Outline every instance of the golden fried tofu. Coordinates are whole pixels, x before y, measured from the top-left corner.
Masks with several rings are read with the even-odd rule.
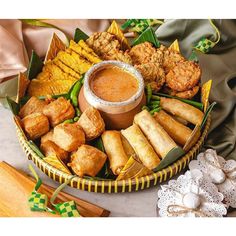
[[[49,122],[47,117],[41,113],[34,113],[27,116],[22,119],[22,125],[28,137],[32,140],[34,140],[40,137],[45,134],[49,131]]]
[[[76,151],[78,147],[85,143],[85,134],[81,127],[76,123],[68,124],[70,123],[63,123],[58,125],[54,128],[53,135],[53,141],[61,148],[69,152]]]
[[[100,136],[105,129],[105,124],[98,110],[95,108],[91,106],[84,111],[78,121],[78,123],[83,130],[84,130],[86,137],[87,140],[91,140],[96,138],[96,137]]]
[[[172,69],[169,72],[166,76],[166,83],[168,87],[175,91],[180,92],[186,91],[191,89],[198,84],[200,80],[201,72],[199,65],[193,62],[185,60],[185,61],[180,62]]]
[[[45,106],[43,110],[43,114],[47,116],[49,120],[51,125],[54,127],[58,124],[66,120],[66,119],[70,119],[74,117],[75,113],[74,109],[70,102],[63,97],[59,97],[59,98]]]
[[[105,163],[107,158],[106,154],[94,147],[87,145],[81,145],[75,153],[73,153],[71,157],[71,162],[67,165],[70,166],[74,173],[78,175],[79,177],[83,177],[84,175],[88,175],[93,177],[96,176],[101,169]]]
[[[158,92],[164,84],[165,82],[165,74],[163,68],[157,63],[149,62],[149,63],[137,65],[135,65],[135,68],[142,74],[145,84],[150,84],[153,91]]]
[[[33,97],[30,98],[27,102],[20,110],[19,114],[20,118],[23,118],[28,115],[35,113],[42,113],[42,112],[44,108],[47,104],[44,100],[41,100],[33,96]]]
[[[162,65],[163,61],[163,52],[159,50],[155,50],[157,49],[149,42],[145,42],[132,47],[132,48],[129,52],[130,57],[132,58],[132,62],[134,65],[145,64],[150,62],[157,63],[161,65]]]
[[[42,152],[46,157],[49,156],[54,155],[65,163],[65,164],[68,163],[69,159],[69,157],[68,152],[64,150],[58,146],[53,142],[48,140],[48,141],[41,143],[40,148]]]
[[[41,144],[46,142],[49,141],[53,141],[53,130],[50,131],[41,137]]]

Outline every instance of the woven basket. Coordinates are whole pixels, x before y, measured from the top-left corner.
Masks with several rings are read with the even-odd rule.
[[[171,165],[157,172],[147,176],[138,178],[117,181],[113,180],[91,180],[78,177],[73,178],[69,184],[71,187],[91,192],[108,193],[128,192],[141,190],[155,186],[159,183],[161,183],[171,178],[175,175],[180,172],[187,167],[189,162],[196,157],[200,150],[207,136],[210,124],[210,115],[207,120],[206,124],[200,138],[196,144],[192,148],[192,149],[181,158]],[[21,145],[29,160],[32,160],[36,165],[39,168],[47,175],[54,180],[62,183],[72,176],[61,171],[55,168],[47,163],[36,154],[30,147],[27,142],[27,140],[21,128],[19,127],[17,122],[15,120],[17,134]]]

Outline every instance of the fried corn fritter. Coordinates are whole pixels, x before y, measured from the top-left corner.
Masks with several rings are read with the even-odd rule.
[[[137,65],[144,64],[150,62],[159,63],[161,66],[163,62],[163,52],[155,49],[150,42],[145,42],[132,47],[132,48],[129,52],[129,54],[132,60],[133,65]]]
[[[129,64],[133,63],[128,53],[122,51],[120,43],[116,37],[116,36],[110,33],[106,32],[100,32],[102,33],[95,32],[97,33],[92,34],[86,41],[87,44],[93,49],[96,54],[104,60],[118,60]]]
[[[186,60],[180,63],[179,63],[172,69],[169,72],[166,76],[166,83],[168,87],[175,91],[180,92],[186,91],[191,89],[199,83],[201,72],[199,65],[193,62]]]
[[[36,78],[32,80],[28,88],[28,94],[31,96],[40,96],[67,93],[71,87],[92,65],[101,61],[101,60],[87,44],[81,39],[78,44],[71,40],[69,46],[65,51],[61,50],[53,60],[47,62],[44,66],[42,72],[38,74]]]
[[[165,75],[164,71],[162,67],[163,59],[163,54],[161,51],[157,51],[152,45],[152,44],[148,42],[144,42],[133,47],[129,52],[129,54],[132,60],[132,62],[135,67],[142,75],[146,84],[150,84],[152,89],[156,92],[158,92],[161,88],[165,82]]]
[[[137,65],[135,65],[135,67],[142,75],[146,83],[150,84],[152,89],[155,91],[159,91],[161,89],[165,82],[165,74],[163,69],[158,63],[150,62],[149,63]]]

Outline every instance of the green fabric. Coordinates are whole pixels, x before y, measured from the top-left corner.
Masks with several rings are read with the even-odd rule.
[[[236,160],[236,20],[214,20],[214,22],[221,34],[221,40],[217,45],[206,54],[198,52],[197,54],[202,71],[202,84],[212,78],[213,82],[212,89],[210,97],[210,101],[216,101],[217,103],[212,113],[212,121],[209,134],[204,148],[214,148],[221,155],[227,159],[231,158]],[[205,37],[213,41],[217,38],[214,30],[207,20],[168,20],[156,30],[156,34],[160,42],[166,45],[170,45],[175,39],[179,40],[181,52],[182,52],[186,58],[190,56],[193,45],[202,38]]]

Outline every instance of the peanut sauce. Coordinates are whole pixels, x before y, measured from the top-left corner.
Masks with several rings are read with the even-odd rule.
[[[92,78],[90,83],[90,87],[94,94],[100,98],[106,101],[113,102],[120,102],[125,101],[132,97],[138,90],[138,82],[136,78],[130,73],[116,66],[107,66],[107,67],[100,70],[95,73],[93,78]]]

